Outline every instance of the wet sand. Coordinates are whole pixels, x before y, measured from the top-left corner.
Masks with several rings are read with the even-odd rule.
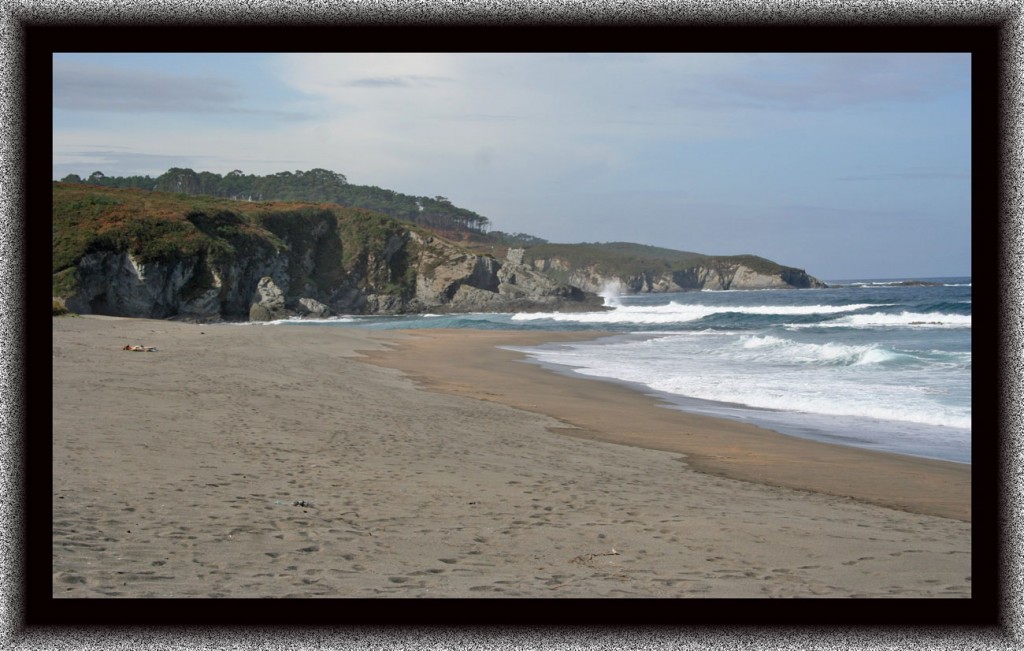
[[[621,386],[553,374],[496,345],[525,345],[581,335],[460,330],[401,333],[325,327],[207,325],[99,317],[53,318],[53,595],[76,597],[970,597],[969,466],[918,461],[818,444],[654,406],[654,399]],[[124,352],[125,344],[156,346],[157,352]]]

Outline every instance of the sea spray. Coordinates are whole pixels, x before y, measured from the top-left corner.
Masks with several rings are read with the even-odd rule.
[[[622,305],[620,298],[623,293],[623,286],[620,280],[616,278],[605,281],[601,289],[598,293],[604,300],[605,307],[617,307]]]

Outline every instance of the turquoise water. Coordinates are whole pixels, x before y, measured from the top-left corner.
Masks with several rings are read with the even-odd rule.
[[[933,286],[907,286],[895,281],[833,281],[828,289],[700,292],[630,295],[605,292],[605,311],[581,313],[471,314],[374,317],[344,317],[315,321],[279,321],[274,324],[293,328],[312,324],[375,329],[414,328],[460,328],[610,332],[614,335],[590,341],[517,348],[531,360],[557,371],[625,383],[663,398],[669,407],[757,423],[787,434],[842,444],[965,463],[971,460],[971,282],[969,278],[922,279],[940,284]]]

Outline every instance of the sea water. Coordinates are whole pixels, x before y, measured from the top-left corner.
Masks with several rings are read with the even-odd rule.
[[[660,397],[666,407],[745,421],[791,435],[840,444],[964,463],[971,462],[971,282],[969,278],[922,279],[929,284],[907,284],[901,280],[833,281],[827,289],[695,292],[623,295],[610,289],[603,293],[607,310],[593,312],[342,317],[320,321],[282,321],[286,325],[319,324],[371,328],[460,328],[552,330],[596,330],[615,333],[595,340],[510,348],[555,371],[624,383]]]

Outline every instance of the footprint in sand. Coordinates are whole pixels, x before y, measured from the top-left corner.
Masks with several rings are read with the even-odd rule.
[[[87,582],[85,578],[79,575],[70,573],[61,573],[55,576],[56,581],[65,584],[84,584]]]

